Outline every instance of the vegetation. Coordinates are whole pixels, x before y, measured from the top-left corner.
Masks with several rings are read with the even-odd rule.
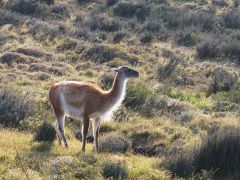
[[[132,1],[114,0],[89,1],[85,0],[0,0],[0,148],[0,179],[173,179],[239,179],[239,156],[240,78],[240,38],[239,1],[203,0],[199,1],[147,0]],[[140,72],[140,78],[128,81],[125,100],[110,122],[101,122],[99,141],[100,152],[95,154],[93,148],[93,136],[88,133],[86,155],[81,155],[81,129],[79,121],[67,117],[65,133],[69,144],[68,150],[58,145],[54,128],[55,119],[48,100],[48,88],[55,82],[64,80],[89,81],[98,84],[105,90],[110,90],[115,74],[109,69],[127,64]]]

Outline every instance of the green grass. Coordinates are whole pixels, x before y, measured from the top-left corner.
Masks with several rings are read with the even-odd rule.
[[[26,179],[26,173],[31,179],[38,178],[36,179],[56,178],[56,176],[73,179],[88,177],[103,179],[101,167],[102,162],[113,160],[118,160],[125,161],[128,169],[128,177],[131,179],[141,178],[162,179],[168,179],[169,176],[166,170],[161,170],[156,166],[163,160],[158,158],[150,158],[142,156],[139,156],[129,153],[127,155],[106,153],[95,154],[93,151],[93,144],[87,144],[86,155],[82,155],[80,149],[80,142],[75,139],[71,139],[69,142],[69,149],[59,146],[57,142],[52,143],[42,143],[32,142],[33,136],[29,133],[18,132],[14,130],[0,129],[0,142],[1,146],[0,153],[0,158],[1,164],[0,166],[1,178]],[[58,167],[58,171],[54,169],[54,165]]]
[[[239,14],[239,8],[232,8],[232,3],[223,7],[204,1],[185,0],[180,1],[164,0],[154,0],[149,3],[137,1],[127,2],[128,11],[132,11],[132,17],[122,18],[113,12],[122,2],[118,0],[107,0],[97,2],[83,0],[79,4],[77,0],[58,0],[52,5],[43,5],[38,1],[36,11],[27,16],[21,13],[21,8],[17,8],[18,14],[10,10],[12,5],[7,8],[4,4],[0,2],[0,74],[0,87],[7,87],[20,94],[30,93],[33,104],[37,106],[37,112],[21,121],[16,129],[6,129],[0,121],[0,179],[26,179],[26,171],[31,179],[95,179],[104,179],[103,166],[104,162],[109,161],[106,166],[113,173],[118,169],[122,169],[123,174],[127,174],[127,179],[171,179],[172,173],[164,166],[169,154],[178,154],[184,149],[191,149],[202,142],[202,137],[218,128],[238,127],[240,117],[236,115],[240,108],[240,84],[228,91],[218,92],[206,98],[207,91],[212,78],[213,70],[221,66],[239,77],[239,48],[235,45],[239,43],[239,31],[235,28],[239,21],[224,22],[224,18],[227,13],[230,20],[235,18],[229,11]],[[48,100],[48,90],[52,84],[63,80],[88,81],[100,84],[99,79],[110,72],[112,67],[128,65],[140,72],[140,78],[128,81],[126,97],[121,109],[111,122],[101,123],[100,136],[109,138],[113,134],[120,134],[130,143],[126,152],[94,154],[92,143],[88,143],[86,156],[81,155],[81,142],[75,138],[74,134],[81,131],[80,122],[67,119],[65,131],[69,144],[68,150],[60,146],[56,142],[50,143],[33,142],[34,132],[44,120],[53,124],[55,119]],[[50,54],[49,58],[29,56],[18,53],[24,63],[15,63],[11,66],[1,63],[2,55],[15,52],[19,48],[24,48]],[[215,48],[212,43],[202,51],[202,58],[197,56],[198,48],[206,39],[213,42],[221,40],[221,46]],[[36,72],[29,69],[32,65],[24,61],[32,58],[44,67]],[[109,33],[105,27],[107,22],[116,22],[120,26]],[[141,37],[151,36],[152,42],[145,44],[141,43]],[[160,78],[155,75],[160,64],[163,68],[167,64]],[[119,42],[114,42],[114,37],[124,34]],[[117,3],[112,6],[107,6],[106,1]],[[216,34],[216,26],[220,28],[222,33]],[[188,34],[197,36],[192,44],[192,38]],[[215,58],[206,58],[212,56],[212,52],[217,53]],[[14,4],[20,4],[17,0],[9,2]],[[57,165],[59,172],[52,167]],[[172,64],[171,59],[175,59],[176,63]],[[194,177],[198,180],[198,175],[194,173]],[[3,116],[9,111],[2,111]],[[234,64],[229,67],[228,62]],[[62,73],[56,73],[56,69]]]
[[[197,96],[189,92],[185,92],[176,90],[171,90],[168,94],[168,96],[175,99],[179,99],[179,100],[188,102],[194,105],[195,107],[200,108],[204,108],[208,107],[208,102],[207,98],[203,95]]]

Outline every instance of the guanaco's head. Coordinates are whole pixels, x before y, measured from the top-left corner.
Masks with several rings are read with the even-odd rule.
[[[117,72],[121,75],[122,75],[126,78],[135,78],[139,77],[139,72],[138,72],[127,66],[121,66],[117,68],[112,68],[113,71]]]

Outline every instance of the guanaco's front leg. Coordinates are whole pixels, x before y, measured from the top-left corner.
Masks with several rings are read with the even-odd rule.
[[[83,120],[82,129],[82,152],[84,153],[85,152],[85,148],[87,136],[89,125],[89,117],[88,116],[84,116]]]

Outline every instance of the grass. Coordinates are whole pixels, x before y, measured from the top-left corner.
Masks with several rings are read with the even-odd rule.
[[[86,151],[88,155],[84,156],[80,153],[80,143],[75,139],[70,139],[69,144],[70,148],[66,149],[58,145],[56,141],[54,144],[33,142],[32,141],[33,136],[29,133],[24,133],[16,131],[17,130],[3,129],[1,127],[0,134],[0,142],[2,146],[0,153],[1,164],[0,168],[1,172],[1,178],[7,177],[12,172],[13,177],[26,178],[23,169],[28,169],[27,170],[27,174],[32,178],[38,175],[39,179],[49,178],[53,177],[51,173],[54,173],[47,169],[51,163],[55,163],[63,161],[65,165],[60,168],[60,174],[63,173],[61,177],[75,178],[82,177],[85,169],[87,175],[95,174],[96,176],[101,178],[100,169],[98,173],[96,168],[101,168],[101,163],[107,162],[113,159],[123,160],[127,162],[126,166],[128,167],[128,174],[129,178],[133,178],[142,177],[140,178],[152,177],[162,179],[167,179],[169,174],[165,171],[161,171],[156,168],[156,164],[162,160],[160,159],[143,157],[130,154],[124,156],[120,154],[99,154],[98,156],[93,153],[93,145],[88,145]],[[23,168],[20,166],[19,162],[16,161],[16,157],[23,164]],[[71,161],[78,164],[73,164],[68,167],[68,162]],[[93,167],[87,169],[91,163]],[[137,161],[142,163],[136,164],[135,162]],[[67,169],[71,171],[67,173]],[[81,170],[80,167],[84,169],[84,170]],[[69,169],[71,167],[74,169]]]
[[[197,96],[193,94],[188,92],[174,91],[173,90],[168,93],[168,96],[175,99],[179,99],[179,100],[188,102],[192,104],[198,108],[204,108],[208,107],[208,101],[206,97],[202,95]]]
[[[239,128],[239,45],[240,39],[238,14],[240,9],[234,7],[237,3],[214,1],[197,1],[189,0],[181,1],[161,0],[124,2],[117,0],[96,1],[76,0],[69,1],[55,0],[30,1],[28,0],[0,2],[0,84],[2,88],[6,87],[17,93],[11,99],[16,109],[24,102],[20,97],[29,94],[31,102],[29,107],[9,112],[7,104],[8,100],[0,102],[1,107],[7,107],[2,110],[1,116],[4,121],[12,120],[16,117],[18,124],[12,129],[8,129],[5,124],[1,124],[0,135],[0,179],[26,179],[26,171],[31,179],[102,179],[107,176],[116,177],[116,171],[121,171],[126,179],[170,179],[174,176],[175,170],[166,166],[166,160],[171,154],[174,161],[178,159],[175,155],[204,143],[204,136],[208,133],[218,129]],[[65,80],[90,81],[98,84],[105,89],[110,89],[114,74],[110,68],[127,64],[140,72],[140,78],[128,81],[126,97],[121,109],[114,116],[111,122],[101,124],[100,137],[103,141],[99,145],[104,145],[105,151],[98,154],[93,153],[93,144],[88,142],[86,156],[81,155],[81,142],[74,137],[80,137],[81,128],[79,122],[68,118],[66,122],[66,135],[69,142],[69,150],[59,146],[57,142],[35,142],[33,136],[42,122],[49,122],[52,126],[55,120],[47,96],[49,87],[54,83]],[[196,172],[187,178],[192,179],[214,179],[215,170],[204,170],[208,166],[204,165]],[[36,112],[20,116],[21,111],[30,110],[36,106]],[[180,170],[184,168],[184,161],[180,161]],[[178,175],[180,179],[186,177],[184,173]],[[105,173],[103,173],[103,164],[106,164]],[[92,140],[92,136],[90,131],[88,140]],[[114,146],[115,140],[119,143],[118,147]],[[41,134],[46,135],[44,128]]]

